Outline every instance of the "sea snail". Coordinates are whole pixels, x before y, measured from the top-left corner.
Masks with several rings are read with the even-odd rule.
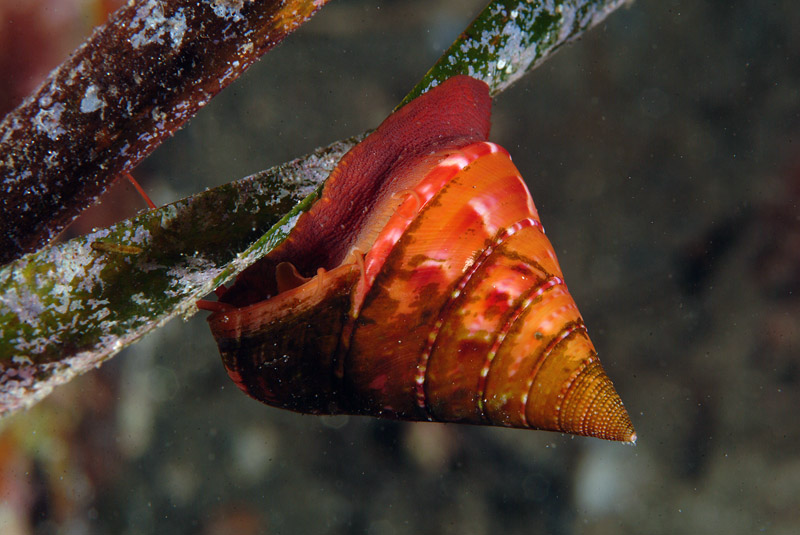
[[[285,242],[241,274],[215,306],[208,320],[230,377],[247,395],[270,405],[313,414],[360,414],[408,420],[431,420],[551,430],[634,443],[636,435],[626,410],[599,362],[579,312],[564,283],[560,267],[523,180],[504,149],[488,141],[491,102],[486,84],[466,76],[456,76],[401,108],[343,158],[326,183],[320,199],[300,219]]]

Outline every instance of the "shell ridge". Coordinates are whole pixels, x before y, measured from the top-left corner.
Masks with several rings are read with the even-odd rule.
[[[409,218],[400,213],[404,203],[409,201],[408,197],[398,206],[394,215],[378,233],[370,249],[364,257],[365,272],[364,278],[357,287],[354,298],[353,313],[357,315],[363,305],[367,295],[390,253],[419,216],[432,202],[441,190],[463,169],[477,157],[476,155],[464,155],[461,151],[457,151],[438,162],[420,181],[417,185],[407,190],[414,193],[413,203],[417,205],[413,217]]]
[[[496,336],[492,346],[489,351],[480,374],[477,387],[480,416],[483,421],[491,422],[486,413],[486,406],[488,402],[486,394],[488,379],[494,359],[505,341],[508,333],[527,309],[535,303],[549,290],[563,284],[563,280],[555,275],[550,275],[544,281],[537,285],[529,287],[526,291],[521,294],[517,300],[517,305],[511,315]]]
[[[494,238],[483,250],[456,282],[448,298],[440,309],[435,323],[428,336],[425,347],[422,352],[418,361],[414,384],[416,401],[419,408],[423,410],[429,419],[433,416],[427,402],[428,396],[426,390],[428,375],[429,362],[435,348],[438,336],[446,318],[456,306],[457,301],[472,278],[485,264],[498,247],[515,234],[525,228],[532,226],[541,229],[541,224],[536,218],[524,218],[496,234]],[[488,142],[472,145],[479,150],[487,153],[498,152],[494,147],[501,148],[496,145]],[[484,417],[483,396],[481,392],[478,398],[482,418]]]
[[[417,205],[415,216],[402,222],[402,231],[394,239],[390,236],[383,238],[384,230],[376,240],[376,244],[389,239],[389,244],[383,246],[388,250],[392,250],[412,223],[434,201],[442,187],[433,192],[424,189],[427,184],[437,173],[446,178],[436,180],[443,185],[449,184],[456,175],[482,156],[496,153],[507,153],[501,146],[485,141],[480,141],[465,146],[441,160],[413,189],[416,193],[414,201]],[[427,401],[426,387],[428,363],[445,318],[454,300],[458,298],[472,275],[491,253],[491,245],[489,245],[458,281],[450,296],[440,309],[437,320],[429,332],[425,347],[418,360],[414,383],[414,394],[417,406],[421,409],[428,420],[433,420]],[[357,315],[377,275],[376,271],[382,266],[383,261],[374,261],[369,254],[366,261],[367,273],[364,287],[357,290],[353,310]],[[494,240],[494,247],[519,229],[509,228]],[[535,225],[539,221],[532,220]]]
[[[552,338],[548,344],[539,355],[528,379],[524,396],[521,413],[522,420],[526,426],[530,427],[527,417],[527,411],[528,403],[532,397],[530,394],[537,376],[543,364],[559,345],[575,332],[579,330],[587,331],[581,319],[578,321],[565,324],[558,333]],[[557,410],[560,416],[560,405]]]
[[[417,404],[430,417],[432,416],[427,404],[427,396],[426,391],[428,363],[434,348],[445,317],[449,314],[457,300],[472,277],[491,255],[502,240],[505,233],[501,233],[498,237],[484,249],[478,257],[462,275],[456,283],[454,289],[439,311],[436,322],[430,332],[424,349],[417,363],[417,373],[415,377],[415,392]]]

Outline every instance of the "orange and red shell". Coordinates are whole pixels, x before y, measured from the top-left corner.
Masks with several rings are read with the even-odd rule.
[[[597,357],[523,179],[504,149],[487,141],[489,100],[486,84],[467,77],[456,77],[404,107],[345,157],[326,185],[320,204],[302,217],[293,237],[244,275],[222,300],[230,306],[208,318],[230,376],[244,392],[265,403],[302,412],[363,414],[413,420],[436,420],[552,430],[630,442],[636,439],[630,419]],[[283,272],[290,261],[295,282],[286,282]],[[336,228],[348,230],[333,237]]]

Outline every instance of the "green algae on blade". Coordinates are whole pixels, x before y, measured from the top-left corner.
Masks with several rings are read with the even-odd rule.
[[[52,388],[97,365],[137,339],[177,315],[195,310],[195,301],[271,250],[287,236],[300,214],[312,204],[321,185],[340,157],[357,142],[353,139],[319,150],[307,157],[191,197],[84,236],[28,254],[0,269],[0,416],[31,405],[49,393]],[[91,244],[113,244],[98,251]]]
[[[577,38],[612,12],[631,0],[554,0],[542,1],[508,0],[494,0],[486,7],[448,49],[402,102],[401,106],[409,102],[428,89],[457,74],[465,74],[485,81],[490,87],[490,91],[493,96],[499,93],[540,63],[564,44]]]

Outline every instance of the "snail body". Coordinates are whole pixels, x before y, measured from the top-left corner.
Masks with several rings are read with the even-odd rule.
[[[628,442],[636,441],[632,424],[612,384],[602,368],[522,177],[503,148],[487,141],[490,103],[486,84],[461,75],[451,79],[394,113],[372,134],[345,156],[326,184],[320,200],[301,218],[288,240],[240,276],[209,321],[229,375],[244,392],[264,403],[301,412],[320,414],[349,413],[409,420],[430,420],[552,430]]]

